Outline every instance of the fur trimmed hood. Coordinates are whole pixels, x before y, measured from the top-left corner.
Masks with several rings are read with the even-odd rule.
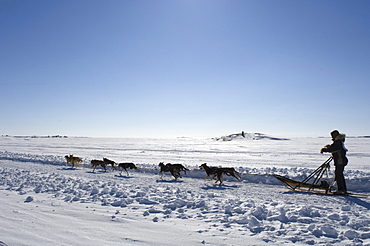
[[[333,141],[340,140],[342,140],[344,142],[346,135],[341,133],[337,130],[333,130],[330,134],[332,138]]]
[[[346,135],[341,133],[340,135],[339,133],[339,135],[335,137],[334,141],[340,140],[344,141],[346,136]]]

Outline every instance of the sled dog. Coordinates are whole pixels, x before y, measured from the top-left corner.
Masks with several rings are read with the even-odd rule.
[[[163,173],[162,174],[160,178],[161,179],[162,179],[165,172],[170,172],[175,179],[176,180],[180,177],[181,179],[181,176],[180,171],[184,171],[185,175],[186,173],[186,171],[190,169],[185,168],[182,164],[175,164],[167,163],[165,166],[163,162],[161,162],[159,163],[160,171],[159,173]]]
[[[234,176],[232,177],[236,178],[239,182],[241,178],[237,171],[233,168],[215,167],[210,167],[205,163],[200,166],[200,169],[204,169],[208,175],[203,178],[205,179],[211,176],[212,174],[212,179],[216,177],[217,177],[216,184],[218,181],[220,186],[223,182],[223,175],[225,174],[229,176]]]
[[[79,157],[76,157],[72,155],[66,155],[65,158],[67,162],[66,165],[68,165],[68,163],[71,163],[72,168],[76,167],[79,165],[77,164],[84,161]]]
[[[113,161],[107,158],[103,158],[104,163],[107,165],[111,165],[112,167],[112,169],[117,170],[115,166],[116,162]]]
[[[91,164],[94,168],[93,171],[94,173],[97,166],[101,166],[105,171],[105,172],[107,171],[106,168],[106,163],[102,160],[91,160]]]
[[[127,170],[127,168],[132,169],[139,170],[135,165],[134,163],[120,163],[119,162],[118,167],[122,169],[121,170],[120,174],[121,176],[124,169],[126,172],[128,176],[129,174]]]

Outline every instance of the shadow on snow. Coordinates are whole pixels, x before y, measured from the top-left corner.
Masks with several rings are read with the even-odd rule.
[[[184,181],[180,180],[176,180],[174,179],[172,180],[156,180],[157,183],[181,183]]]
[[[119,178],[124,179],[128,179],[135,178],[133,176],[129,176],[119,175],[115,175],[113,176]]]
[[[201,189],[206,190],[224,190],[230,188],[237,188],[240,186],[234,185],[227,185],[223,184],[221,185],[216,184],[212,185],[207,185],[203,187],[201,187]]]
[[[345,197],[346,199],[351,202],[361,206],[368,209],[369,211],[370,209],[370,203],[361,199],[356,197],[346,196]]]

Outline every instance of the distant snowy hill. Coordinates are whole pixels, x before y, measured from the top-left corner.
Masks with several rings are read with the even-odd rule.
[[[264,139],[271,140],[290,140],[286,138],[280,138],[269,136],[265,134],[259,133],[246,133],[242,132],[240,133],[232,134],[225,136],[224,136],[213,138],[218,141],[223,141],[242,140],[260,140]]]

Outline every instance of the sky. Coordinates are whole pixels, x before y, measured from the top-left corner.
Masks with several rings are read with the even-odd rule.
[[[329,0],[325,1],[297,0],[102,0],[0,0],[0,135],[54,135],[107,137],[215,137],[243,131],[264,133],[274,136],[329,136],[330,131],[336,129],[350,136],[370,135],[370,27],[370,0]]]

